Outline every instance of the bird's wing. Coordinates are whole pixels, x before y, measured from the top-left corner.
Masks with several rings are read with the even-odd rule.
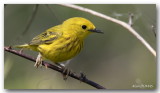
[[[57,26],[53,27],[44,32],[33,38],[29,44],[30,45],[35,45],[46,44],[50,44],[51,43],[62,35],[60,29],[62,28],[60,26]]]

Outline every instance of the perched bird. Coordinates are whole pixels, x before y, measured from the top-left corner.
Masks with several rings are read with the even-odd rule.
[[[44,32],[37,36],[32,39],[30,43],[16,46],[16,47],[21,48],[26,48],[35,51],[39,52],[39,54],[36,60],[35,67],[40,67],[38,66],[42,65],[42,61],[43,59],[47,59],[57,64],[60,62],[62,62],[70,59],[77,55],[81,50],[83,46],[83,42],[86,37],[87,36],[91,33],[95,32],[96,33],[104,33],[101,31],[96,29],[92,22],[84,18],[80,17],[74,17],[68,19],[61,24],[50,28]]]

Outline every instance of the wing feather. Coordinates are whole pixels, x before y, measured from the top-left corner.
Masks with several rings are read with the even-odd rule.
[[[36,45],[45,44],[49,44],[53,42],[55,40],[61,36],[61,32],[60,29],[61,29],[60,25],[58,26],[56,26],[51,28],[44,32],[33,38],[29,44],[30,45]]]

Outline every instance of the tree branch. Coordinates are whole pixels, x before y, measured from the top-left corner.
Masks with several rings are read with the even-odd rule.
[[[22,34],[22,35],[26,34],[26,33],[30,27],[32,22],[33,22],[34,19],[36,15],[38,10],[38,6],[40,5],[36,4],[33,8],[33,10],[32,14],[29,19],[27,23],[26,27]]]
[[[107,89],[102,86],[86,78],[86,76],[82,73],[79,74],[81,75],[78,75],[74,73],[70,72],[72,73],[68,73],[68,77],[69,76],[75,79],[80,80],[80,81],[92,86],[98,89]],[[18,51],[14,50],[10,47],[4,47],[5,52],[6,51],[14,54],[24,58],[34,62],[36,62],[36,59],[31,56],[21,53]],[[57,66],[43,61],[42,64],[43,66],[47,66],[49,68],[61,73],[65,74],[67,73],[63,73],[64,69]]]
[[[67,4],[58,4],[66,7],[68,7],[82,11],[86,12],[91,14],[102,18],[113,22],[118,24],[124,27],[125,28],[135,36],[148,50],[156,57],[156,51],[150,46],[148,42],[144,40],[144,38],[139,35],[129,24],[119,20],[106,15],[95,11],[87,8],[82,7],[77,5]]]

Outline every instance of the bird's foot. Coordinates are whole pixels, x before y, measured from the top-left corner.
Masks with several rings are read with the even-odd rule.
[[[22,54],[24,49],[23,48],[19,50],[19,53]]]
[[[38,68],[39,66],[42,67],[42,55],[39,53],[37,57],[36,62],[34,65],[34,67]]]
[[[70,75],[72,71],[70,69],[66,68],[64,68],[62,73],[64,81],[65,79],[66,81],[69,75]]]
[[[63,71],[62,74],[64,80],[67,80],[68,77],[72,71],[71,70],[67,68],[63,65],[56,63],[59,67],[60,65],[60,69],[61,67]]]
[[[45,68],[48,69],[48,65],[46,64],[44,64]]]

